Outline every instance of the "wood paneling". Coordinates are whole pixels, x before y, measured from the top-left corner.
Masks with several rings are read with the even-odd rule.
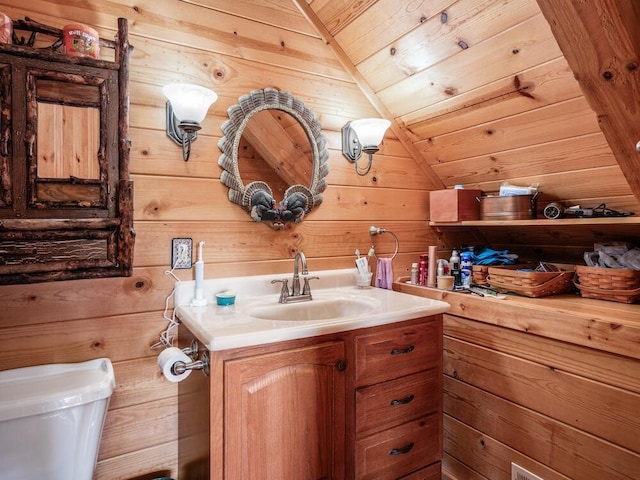
[[[500,229],[481,231],[462,228],[444,233],[428,228],[428,190],[460,183],[494,191],[502,181],[538,183],[546,196],[592,207],[605,200],[610,206],[638,211],[640,207],[579,88],[534,0],[441,0],[437,2],[278,0],[125,1],[71,0],[0,0],[0,10],[14,18],[28,17],[59,27],[76,21],[96,27],[102,36],[114,36],[117,16],[129,18],[131,44],[135,47],[131,63],[131,170],[135,183],[135,225],[137,233],[133,277],[1,287],[0,336],[0,369],[109,356],[114,362],[118,384],[111,403],[95,478],[107,480],[177,476],[176,387],[160,377],[155,364],[157,351],[150,348],[166,325],[163,311],[175,280],[168,274],[171,238],[186,237],[205,241],[206,277],[291,272],[294,253],[304,249],[311,269],[352,268],[355,248],[366,251],[372,243],[380,255],[390,255],[394,247],[391,235],[369,236],[368,227],[373,224],[394,231],[400,239],[400,252],[393,265],[396,276],[406,275],[410,265],[430,245],[438,245],[443,258],[453,245],[488,240],[495,245],[558,256],[576,255],[572,244],[584,245],[591,236],[604,239],[609,232],[565,229],[544,231]],[[282,88],[297,96],[319,116],[330,151],[330,172],[323,205],[300,224],[276,233],[252,222],[240,208],[228,202],[226,189],[219,183],[218,144],[227,109],[253,88]],[[541,314],[525,314],[510,301],[482,307],[451,297],[454,315],[490,319],[496,326],[510,318],[518,319],[516,329],[580,344],[563,354],[560,343],[545,344],[536,371],[554,377],[544,366],[576,355],[569,371],[606,389],[613,383],[626,392],[639,393],[633,380],[608,371],[629,366],[624,358],[604,363],[584,350],[598,344],[621,356],[637,359],[638,334],[621,307],[590,300],[577,305],[541,299]],[[505,443],[511,440],[482,433],[475,422],[448,417],[445,442],[449,467],[461,478],[496,480],[509,469],[502,459],[509,458],[549,479],[568,478],[529,451],[523,453]],[[189,162],[182,162],[179,147],[166,137],[163,85],[176,81],[197,83],[213,88],[220,95],[204,121]],[[375,157],[371,175],[359,178],[341,155],[340,128],[351,119],[380,114],[397,120]],[[518,357],[507,343],[518,340],[499,329],[476,331],[476,337],[459,336],[456,345],[474,344],[469,353],[493,351],[497,361]],[[521,416],[540,428],[539,417],[526,417],[527,411],[507,404],[514,424]],[[191,269],[173,272],[182,280],[192,280]],[[472,396],[479,387],[465,384],[460,392]],[[537,345],[523,342],[522,348],[534,352]],[[612,229],[618,239],[630,231]],[[520,356],[515,365],[530,365]],[[581,359],[594,367],[578,367]],[[572,444],[564,442],[563,455]],[[302,14],[294,3],[303,3]]]
[[[445,457],[443,467],[447,479],[506,480],[510,478],[510,465],[513,461],[546,480],[635,479],[640,468],[640,442],[636,439],[640,415],[635,407],[640,399],[640,364],[635,347],[618,351],[611,341],[616,331],[633,343],[637,341],[640,318],[635,306],[612,303],[584,305],[583,300],[570,295],[548,297],[549,303],[510,295],[506,300],[494,300],[397,284],[393,286],[432,298],[446,298],[454,307],[444,318]],[[593,329],[586,340],[569,323],[587,321]],[[612,334],[600,337],[596,331],[601,320]],[[505,305],[499,313],[493,310],[493,304]],[[551,313],[566,312],[560,319]],[[544,326],[535,319],[544,319]]]
[[[540,190],[571,205],[596,206],[605,200],[611,208],[640,210],[636,152],[632,151],[638,136],[631,97],[637,86],[638,39],[631,25],[637,24],[638,8],[627,2],[596,2],[597,9],[578,1],[534,0],[469,0],[399,3],[349,0],[330,6],[325,1],[313,0],[306,15],[318,24],[326,41],[351,62],[355,78],[380,115],[392,115],[396,121],[396,133],[431,179],[430,168],[446,187],[460,184],[494,190],[503,181],[519,184],[539,183]],[[586,136],[601,135],[591,155],[583,149],[586,164],[570,157],[563,166],[556,155],[550,169],[546,167],[549,152],[556,150],[559,157],[565,145],[579,145]],[[566,51],[584,89],[591,92],[588,104],[561,51]],[[601,177],[601,168],[615,166],[603,182],[593,180]],[[607,125],[606,138],[615,148],[611,148],[600,132]],[[561,49],[552,33],[552,29],[560,37]],[[606,70],[612,75],[609,81],[602,76]],[[544,7],[546,17],[542,15],[538,2]],[[586,42],[588,48],[578,47]]]
[[[106,356],[114,363],[117,384],[107,416],[95,478],[107,480],[177,476],[177,387],[162,378],[155,362],[158,351],[150,348],[167,324],[163,312],[175,281],[169,274],[171,238],[186,237],[205,241],[206,277],[292,272],[292,258],[298,250],[305,250],[311,270],[353,267],[355,248],[366,252],[373,243],[379,255],[389,256],[394,247],[391,235],[369,237],[371,223],[393,230],[401,239],[401,251],[393,264],[397,273],[406,274],[410,265],[428,244],[439,244],[436,234],[427,227],[428,184],[420,168],[397,139],[387,134],[369,177],[358,177],[341,153],[340,129],[347,121],[376,113],[328,47],[289,0],[238,2],[211,0],[199,3],[142,0],[133,8],[129,2],[35,0],[29,3],[1,0],[0,10],[14,18],[30,17],[60,27],[75,21],[92,25],[103,35],[113,35],[118,15],[129,18],[131,44],[135,47],[131,61],[131,168],[134,184],[136,242],[133,277],[0,287],[3,308],[0,314],[0,369],[55,362],[72,362]],[[328,187],[322,207],[310,214],[302,224],[277,232],[253,222],[243,210],[228,201],[226,188],[220,182],[219,151],[220,127],[226,119],[226,110],[252,89],[267,87],[287,90],[301,99],[319,117],[330,148]],[[165,100],[160,87],[175,81],[203,84],[220,94],[204,121],[189,162],[181,161],[180,148],[165,135]],[[192,270],[177,270],[173,273],[182,280],[192,280]]]

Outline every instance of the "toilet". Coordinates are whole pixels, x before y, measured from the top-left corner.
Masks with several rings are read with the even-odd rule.
[[[109,400],[115,387],[115,377],[110,359],[102,358],[79,363],[67,364],[53,364],[0,371],[0,480],[91,480],[95,469],[99,445]]]

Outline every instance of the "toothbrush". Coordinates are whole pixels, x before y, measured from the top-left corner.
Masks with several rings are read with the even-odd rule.
[[[195,264],[195,297],[192,301],[192,306],[203,306],[208,303],[204,297],[203,285],[204,279],[204,272],[203,249],[205,242],[201,240],[198,247],[198,259]]]

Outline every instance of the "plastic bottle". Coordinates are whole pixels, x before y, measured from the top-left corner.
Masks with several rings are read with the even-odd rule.
[[[460,266],[461,260],[458,252],[455,248],[452,252],[449,262],[450,273],[454,278],[454,286],[461,286],[461,277]]]
[[[419,280],[418,273],[419,275],[418,263],[412,263],[411,270],[411,274],[410,283],[416,285],[418,284],[418,278]]]
[[[473,252],[469,250],[464,250],[460,255],[461,260],[460,263],[460,268],[461,286],[465,287],[469,287],[471,283],[472,278]]]
[[[422,286],[426,286],[427,280],[428,255],[423,253],[420,257],[419,263],[418,280],[418,284]]]
[[[445,275],[445,264],[446,260],[440,259],[439,261],[438,259],[437,270],[437,276],[440,277]]]

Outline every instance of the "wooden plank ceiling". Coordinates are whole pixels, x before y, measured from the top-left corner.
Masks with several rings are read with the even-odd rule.
[[[392,131],[419,164],[433,189],[462,184],[490,193],[498,190],[501,183],[539,184],[545,200],[561,200],[573,204],[598,204],[605,201],[609,207],[639,211],[640,203],[640,156],[634,149],[640,137],[639,39],[640,7],[631,0],[447,0],[416,1],[377,0],[293,0],[331,49],[381,116],[394,120]]]

